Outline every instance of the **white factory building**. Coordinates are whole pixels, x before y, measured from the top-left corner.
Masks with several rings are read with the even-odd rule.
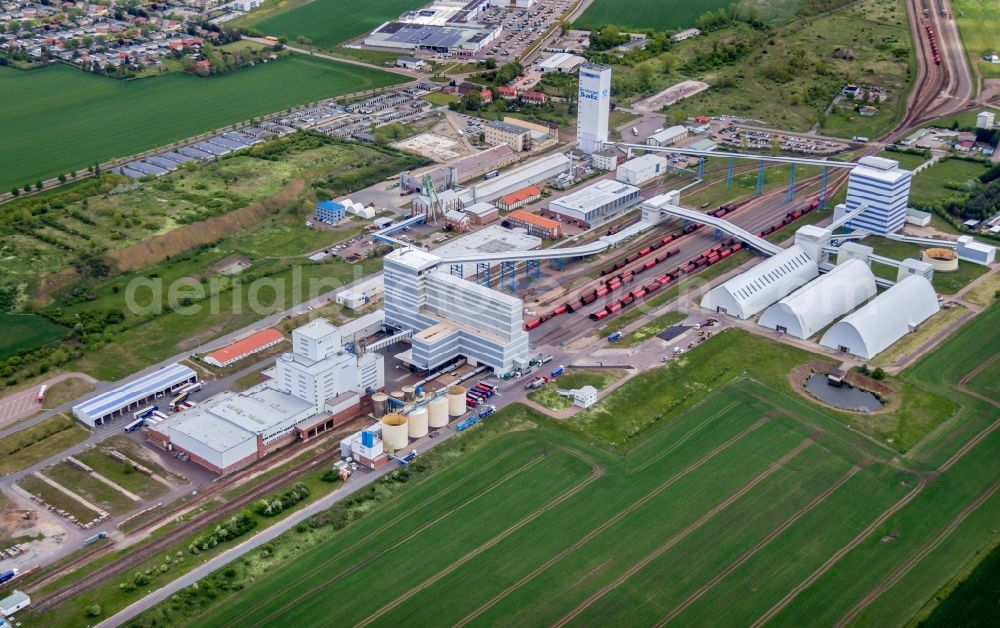
[[[572,193],[550,202],[542,215],[565,222],[574,223],[584,228],[588,228],[620,213],[640,202],[640,189],[636,186],[609,179],[604,179]]]
[[[476,184],[464,190],[458,195],[463,206],[468,206],[484,202],[491,202],[501,197],[523,189],[528,186],[541,184],[561,174],[569,172],[571,164],[570,160],[565,154],[558,153],[536,159],[505,172],[493,178]]]
[[[660,155],[649,153],[630,160],[618,166],[616,173],[616,179],[621,182],[637,186],[641,185],[665,173],[668,166],[668,160]]]
[[[610,66],[603,66],[589,63],[580,66],[579,76],[577,138],[579,149],[587,155],[601,149],[604,142],[608,142],[608,134],[610,111],[611,70]]]
[[[930,282],[920,275],[910,275],[903,278],[859,310],[847,316],[830,327],[822,337],[820,345],[866,359],[871,359],[897,341],[939,310],[938,298]]]
[[[878,234],[887,234],[899,231],[906,222],[906,212],[912,175],[910,171],[898,168],[898,161],[872,156],[860,158],[857,166],[851,170],[848,181],[848,187],[845,208],[837,207],[838,211],[852,211],[865,204],[868,209],[847,224],[848,228],[867,231]]]
[[[386,324],[394,328],[414,331],[411,349],[396,357],[420,370],[431,370],[463,356],[472,364],[486,365],[500,375],[526,366],[529,358],[529,338],[523,327],[523,302],[517,298],[471,282],[445,272],[441,257],[413,248],[394,250],[384,258]]]
[[[352,287],[336,293],[335,298],[336,303],[350,309],[358,309],[381,298],[384,291],[384,284],[382,276],[376,276]]]
[[[688,128],[682,125],[677,125],[660,130],[655,133],[646,140],[646,144],[650,146],[661,147],[670,146],[675,144],[679,141],[688,137],[689,133]]]
[[[195,462],[216,473],[225,474],[239,469],[298,439],[305,439],[343,424],[361,413],[374,392],[384,387],[383,357],[375,353],[355,354],[346,350],[341,329],[321,318],[292,331],[292,350],[277,359],[272,378],[243,392],[222,392],[189,409],[177,413],[149,428],[147,435],[150,440],[169,450],[185,453]]]
[[[557,53],[538,63],[539,70],[543,73],[548,73],[552,72],[569,74],[577,71],[587,60],[583,57],[569,53],[562,52]]]
[[[749,319],[772,304],[788,295],[819,276],[819,269],[816,262],[799,245],[794,245],[763,261],[754,267],[714,288],[703,296],[700,305],[704,308],[741,319]]]
[[[877,292],[875,278],[867,263],[858,259],[847,259],[823,275],[767,308],[759,320],[759,325],[802,339],[810,338],[834,321],[875,296]]]

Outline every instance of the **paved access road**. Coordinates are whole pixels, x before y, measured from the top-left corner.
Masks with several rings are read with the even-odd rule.
[[[34,414],[42,409],[36,399],[42,385],[50,387],[59,382],[72,378],[80,379],[92,384],[96,384],[97,380],[86,374],[78,372],[60,374],[25,390],[13,393],[0,399],[0,430],[8,427],[21,420]]]

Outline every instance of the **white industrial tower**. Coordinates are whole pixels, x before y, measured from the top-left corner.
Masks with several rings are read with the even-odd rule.
[[[852,211],[866,203],[868,209],[847,224],[848,228],[865,230],[877,234],[893,233],[901,229],[905,223],[912,172],[898,167],[898,161],[872,156],[865,156],[858,161],[858,166],[851,170],[848,181],[846,204],[846,211]]]
[[[608,140],[608,133],[610,109],[611,67],[592,64],[583,64],[579,70],[579,87],[578,110],[577,138],[579,149],[588,155],[602,149],[602,144]]]

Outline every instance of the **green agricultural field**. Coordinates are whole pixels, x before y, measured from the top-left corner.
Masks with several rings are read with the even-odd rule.
[[[956,626],[963,626],[967,627],[980,626],[984,628],[1000,624],[1000,606],[996,603],[1000,592],[1000,545],[990,552],[965,580],[958,584],[925,621],[920,623],[921,628],[950,628]]]
[[[0,336],[0,360],[23,350],[39,346],[58,340],[67,334],[68,330],[36,314],[16,314],[0,313],[0,328],[3,332]]]
[[[1000,78],[1000,64],[986,62],[981,59],[985,52],[994,52],[1000,54],[1000,17],[994,0],[952,0],[951,8],[958,25],[961,37],[971,62],[983,78]]]
[[[913,384],[949,394],[959,407],[944,428],[928,431],[918,453],[902,455],[869,439],[789,389],[786,369],[819,356],[729,331],[686,355],[691,364],[674,374],[688,389],[691,403],[673,410],[618,453],[609,452],[597,430],[580,438],[565,426],[517,404],[421,457],[413,468],[378,483],[190,587],[139,617],[131,626],[265,626],[277,621],[309,626],[328,623],[327,609],[336,606],[339,622],[355,625],[410,623],[417,625],[623,625],[696,624],[749,625],[753,623],[903,626],[993,542],[1000,501],[995,463],[1000,447],[996,402],[973,397],[960,390],[966,377],[998,348],[1000,307],[992,307],[905,375]],[[713,388],[690,377],[699,364],[737,363],[707,349],[736,346],[735,353],[756,357],[746,370]],[[127,600],[84,592],[71,606],[79,612],[95,603],[111,614]],[[623,389],[612,394],[621,416],[648,402]],[[38,620],[71,620],[66,607]],[[663,386],[647,382],[648,397],[658,397]]]
[[[200,78],[178,73],[136,81],[120,81],[87,73],[61,65],[27,73],[0,67],[0,93],[19,95],[0,111],[0,135],[8,146],[17,147],[0,155],[0,190],[20,186],[103,161],[136,153],[217,128],[310,101],[389,85],[403,80],[398,75],[294,54],[278,61],[216,77]]]
[[[638,29],[677,30],[695,26],[696,19],[706,12],[728,7],[732,3],[725,0],[703,0],[699,2],[692,2],[688,0],[594,0],[575,23],[574,28],[591,28],[609,25]]]
[[[292,45],[303,42],[298,38],[306,38],[308,44],[327,49],[332,49],[352,38],[361,36],[386,21],[397,18],[403,12],[428,4],[421,0],[271,0],[245,17],[233,22],[234,26],[248,26],[266,35],[286,37]]]

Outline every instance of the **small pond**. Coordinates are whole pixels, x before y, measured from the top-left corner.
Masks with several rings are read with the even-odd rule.
[[[883,408],[883,403],[873,393],[852,387],[846,383],[839,387],[828,384],[826,374],[820,373],[815,373],[806,380],[805,387],[807,391],[830,405],[840,408],[857,411],[874,411]]]

